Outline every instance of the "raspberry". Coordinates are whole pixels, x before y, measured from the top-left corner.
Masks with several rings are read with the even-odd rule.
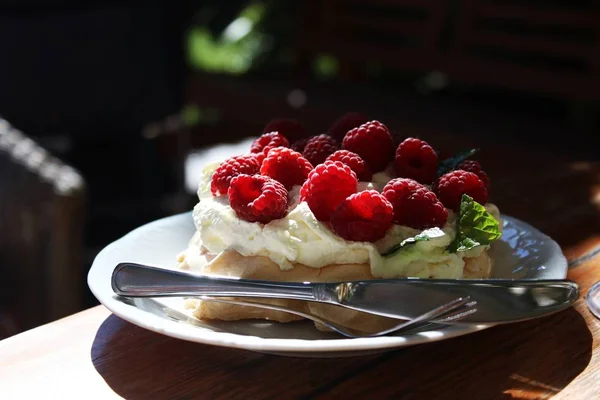
[[[338,205],[350,195],[356,192],[358,182],[355,173],[346,165],[338,161],[331,162],[330,161],[317,165],[310,173],[306,181],[301,188],[300,193],[300,201],[306,201],[309,207],[317,219],[321,221],[328,221]]]
[[[393,205],[394,213],[394,223],[418,229],[425,229],[433,227],[442,227],[447,221],[448,213],[446,209],[433,192],[428,189],[423,185],[409,178],[398,178],[390,180],[384,188],[382,193],[387,200]]]
[[[230,205],[240,219],[250,222],[256,222],[267,223],[273,220],[281,218],[285,216],[288,204],[288,193],[284,186],[275,180],[265,176],[241,174],[233,178],[229,187],[228,194]]]
[[[240,174],[246,174],[250,175],[257,174],[260,169],[260,164],[254,155],[243,155],[231,157],[222,162],[213,173],[211,181],[211,192],[214,196],[218,196],[227,194],[231,179]]]
[[[302,138],[304,139],[299,139],[294,142],[291,146],[291,149],[300,153],[304,153],[303,152],[307,143],[310,138]]]
[[[392,204],[383,196],[376,191],[372,190],[366,190],[349,196],[337,207],[330,220],[331,226],[335,233],[347,240],[366,242],[373,242],[382,238],[392,225],[393,211]]]
[[[278,132],[285,136],[288,140],[293,141],[308,136],[307,132],[300,122],[296,121],[298,120],[281,118],[282,119],[275,119],[271,121],[265,126],[263,130],[263,134],[271,132]]]
[[[369,166],[373,173],[381,171],[386,168],[393,157],[393,140],[389,131],[386,126],[378,121],[371,121],[349,131],[343,139],[343,148],[358,154]]]
[[[278,132],[270,132],[262,135],[258,138],[254,140],[252,144],[250,149],[251,153],[255,153],[258,160],[261,164],[271,148],[280,147],[289,147],[289,141],[283,135]]]
[[[474,160],[466,160],[461,163],[456,169],[471,172],[476,174],[482,181],[489,191],[489,179],[487,175],[483,170],[479,162]]]
[[[440,177],[436,185],[435,189],[438,197],[447,208],[458,211],[463,193],[473,198],[473,200],[483,205],[488,201],[488,192],[483,181],[474,173],[462,170],[455,170]]]
[[[269,151],[260,168],[261,174],[272,178],[283,184],[287,190],[291,190],[294,185],[302,185],[307,178],[309,173],[313,168],[311,164],[299,153],[284,147],[278,147]]]
[[[324,162],[328,156],[336,151],[339,147],[338,142],[330,136],[326,134],[323,134],[316,136],[309,139],[303,151],[303,155],[311,164],[315,166]]]
[[[364,114],[356,112],[350,112],[352,113],[347,113],[334,122],[329,129],[329,134],[337,140],[342,141],[345,135],[351,130],[369,121],[369,120]]]
[[[355,172],[359,181],[365,182],[369,182],[372,178],[372,174],[368,166],[364,161],[358,154],[351,152],[347,150],[338,150],[329,156],[325,161],[339,161],[348,166]]]
[[[407,138],[399,145],[396,151],[394,163],[397,176],[413,179],[424,184],[431,184],[436,178],[438,162],[437,155],[432,147],[425,141],[415,138]]]

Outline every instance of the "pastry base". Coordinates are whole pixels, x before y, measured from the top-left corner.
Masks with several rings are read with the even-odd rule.
[[[207,275],[284,282],[332,282],[375,279],[371,274],[369,264],[350,264],[330,265],[320,268],[313,268],[298,264],[291,270],[283,271],[266,256],[244,256],[233,250],[222,252],[202,268],[202,273]],[[342,325],[358,329],[362,326],[368,326],[370,330],[388,327],[398,323],[398,320],[375,316],[335,306],[303,301],[280,299],[261,299],[259,301],[318,315]],[[247,319],[259,319],[283,322],[297,321],[304,318],[285,312],[193,299],[186,301],[186,307],[193,309],[194,316],[200,319],[213,319],[231,321]],[[487,251],[483,251],[479,257],[465,258],[464,278],[489,278],[492,263]],[[319,324],[315,324],[320,330],[329,330]],[[186,267],[185,259],[182,259],[182,268]]]

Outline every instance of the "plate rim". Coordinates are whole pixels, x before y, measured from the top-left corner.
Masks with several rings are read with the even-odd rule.
[[[181,340],[224,347],[266,352],[297,353],[315,353],[324,352],[331,353],[360,352],[398,348],[443,340],[465,335],[492,327],[492,325],[466,326],[453,326],[445,328],[441,337],[437,331],[421,332],[404,336],[386,336],[371,338],[307,339],[279,338],[267,338],[230,332],[221,332],[163,318],[134,306],[116,300],[112,288],[109,295],[103,294],[102,285],[103,277],[107,272],[101,266],[104,258],[114,250],[153,225],[165,224],[171,220],[192,217],[189,211],[151,221],[136,228],[104,247],[95,257],[87,275],[87,283],[90,290],[99,302],[117,316],[139,327]],[[564,268],[561,279],[567,277],[568,263],[558,243],[535,227],[519,219],[502,214],[502,218],[522,226],[545,239],[546,244],[553,248],[554,257],[558,256]]]

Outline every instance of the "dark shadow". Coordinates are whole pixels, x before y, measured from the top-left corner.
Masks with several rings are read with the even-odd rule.
[[[218,398],[237,399],[282,398],[281,393],[288,393],[285,398],[302,397],[326,383],[338,380],[342,377],[355,375],[361,369],[378,362],[380,355],[346,358],[298,358],[269,355],[243,350],[199,344],[169,337],[138,327],[111,314],[102,324],[98,330],[91,349],[91,357],[94,367],[115,393],[127,399]]]
[[[349,379],[335,385],[321,388],[318,392],[336,398],[347,396],[359,398],[376,398],[471,399],[549,398],[561,391],[588,366],[591,359],[593,338],[584,318],[579,312],[572,308],[563,312],[541,319],[495,327],[478,333],[444,341],[408,348],[403,351],[384,355],[385,360],[378,364],[377,368],[361,375],[360,379]]]
[[[510,398],[517,390],[532,393],[553,394],[560,391],[585,369],[591,358],[592,336],[583,317],[573,308],[543,319],[497,327],[462,337],[387,353],[350,358],[300,358],[273,356],[248,351],[199,344],[176,339],[137,327],[113,315],[107,318],[98,330],[91,351],[92,362],[100,375],[117,394],[127,399],[170,398],[280,398],[284,392],[286,398],[405,398],[409,397],[434,399],[471,398],[499,399]]]

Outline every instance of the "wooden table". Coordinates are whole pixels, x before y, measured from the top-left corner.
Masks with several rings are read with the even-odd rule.
[[[534,156],[528,151],[512,148],[508,158],[502,149],[489,147],[479,155],[492,180],[493,200],[503,212],[529,222],[557,240],[570,262],[569,277],[581,284],[582,296],[574,308],[542,319],[496,327],[466,336],[375,355],[335,359],[290,358],[185,342],[139,328],[113,315],[101,305],[0,342],[0,398],[86,398],[169,399],[173,398],[296,399],[362,398],[521,399],[554,398],[600,399],[600,324],[586,308],[583,297],[592,283],[600,279],[600,223],[600,163],[574,162],[547,155]]]

